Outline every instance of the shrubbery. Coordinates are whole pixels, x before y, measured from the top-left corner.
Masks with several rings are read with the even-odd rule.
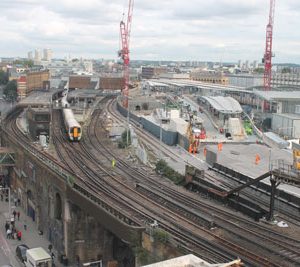
[[[153,237],[155,241],[160,242],[165,244],[166,243],[169,241],[169,234],[165,231],[161,229],[155,229],[153,233]]]
[[[121,136],[121,140],[119,141],[118,146],[120,148],[125,148],[131,145],[131,134],[129,129],[129,131],[125,130],[122,134]],[[128,134],[128,139],[127,138],[127,132]],[[127,139],[128,141],[128,142],[127,144]]]
[[[156,165],[156,173],[157,171],[160,175],[161,174],[166,177],[172,181],[176,184],[181,184],[184,180],[184,176],[175,171],[170,167],[168,165],[165,160],[159,160]]]

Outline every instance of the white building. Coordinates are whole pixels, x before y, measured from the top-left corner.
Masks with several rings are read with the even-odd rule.
[[[51,49],[47,48],[43,50],[43,60],[46,61],[50,61],[51,63],[53,53]]]
[[[238,60],[238,67],[241,69],[243,65],[242,60]]]
[[[247,87],[245,88],[256,86],[262,86],[263,84],[263,75],[259,75],[243,74],[236,74],[238,75],[230,74],[226,74],[226,76],[228,79],[228,84],[230,85],[242,87]]]
[[[253,62],[253,66],[254,70],[256,68],[258,68],[258,62],[259,61],[255,60]]]
[[[28,53],[28,58],[29,60],[33,60],[33,53],[34,52],[30,51]]]
[[[245,69],[249,69],[249,60],[246,60],[245,63]]]
[[[36,48],[35,53],[34,59],[35,63],[39,64],[41,61],[41,52],[38,48],[37,50]]]
[[[93,73],[93,65],[92,61],[84,61],[83,64],[85,71],[89,73]]]

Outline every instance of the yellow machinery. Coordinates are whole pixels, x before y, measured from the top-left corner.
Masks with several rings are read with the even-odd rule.
[[[296,170],[300,170],[300,144],[294,143],[292,144],[293,154],[293,165]]]
[[[187,135],[189,142],[189,147],[188,149],[189,153],[198,153],[198,150],[199,140],[195,138],[194,134],[193,133],[193,116],[191,113],[190,116],[188,127],[187,130]]]

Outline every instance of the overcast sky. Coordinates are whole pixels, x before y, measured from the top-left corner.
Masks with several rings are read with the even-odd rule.
[[[167,60],[185,60],[235,62],[239,60],[261,60],[264,52],[265,40],[265,31],[268,18],[269,0],[135,0],[132,24],[130,50],[132,59]],[[36,49],[51,48],[55,58],[63,58],[69,55],[72,57],[116,59],[119,46],[119,25],[123,12],[127,12],[128,0],[0,0],[0,57],[27,56],[27,52]],[[276,0],[273,46],[273,50],[276,55],[272,62],[279,63],[285,62],[300,63],[300,0]]]

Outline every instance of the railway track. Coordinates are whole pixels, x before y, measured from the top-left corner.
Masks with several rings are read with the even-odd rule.
[[[107,155],[109,155],[110,153],[111,157],[116,157],[116,155],[112,154],[111,155],[111,151],[107,151],[104,149],[105,146],[102,146],[101,150],[103,154],[103,149],[104,150],[105,150],[104,153]],[[99,134],[95,134],[94,136],[101,136]],[[94,142],[93,147],[97,147]],[[241,251],[241,248],[239,248],[239,251]],[[95,123],[98,125],[99,125],[99,123]],[[118,160],[118,165],[119,163],[119,158]],[[126,167],[128,167],[127,165]],[[98,141],[99,143],[99,140]],[[121,161],[122,163],[122,160]]]
[[[249,188],[245,188],[239,193],[249,199],[253,199],[253,195],[258,194],[258,197],[255,198],[255,202],[259,205],[265,210],[269,210],[270,193],[258,189],[254,186],[250,186]],[[300,226],[300,216],[299,209],[295,208],[292,203],[284,203],[280,206],[279,204],[277,207],[277,211],[281,213],[279,215],[283,219],[296,225]],[[220,184],[225,186],[228,190],[233,189],[242,184],[231,177],[223,174],[217,171],[218,175],[220,178]],[[216,171],[206,171],[205,174],[205,178],[214,182],[216,181],[216,177],[210,172],[216,173]],[[225,179],[221,179],[222,176]],[[278,203],[281,200],[277,200]]]
[[[279,256],[279,258],[284,258],[289,261],[296,266],[299,264],[299,257],[300,255],[298,251],[299,247],[299,241],[296,239],[290,238],[286,238],[286,236],[278,234],[277,232],[268,230],[266,227],[259,227],[261,226],[256,227],[257,231],[249,230],[254,227],[255,224],[251,222],[249,223],[245,220],[243,220],[245,226],[246,224],[248,228],[244,227],[240,227],[237,223],[241,223],[241,220],[234,225],[235,223],[228,221],[228,219],[223,218],[214,214],[214,218],[222,221],[223,227],[225,223],[229,224],[231,228],[238,228],[241,233],[243,233],[239,236],[243,238],[243,234],[252,235],[252,242],[256,247],[259,242],[257,241],[262,239],[264,236],[265,247],[269,248],[270,246],[274,249],[268,249],[270,253],[274,254]],[[152,193],[157,190],[163,191],[164,195],[168,189],[167,187],[162,189],[158,189],[156,185],[156,187],[151,189],[151,194],[155,195],[152,199],[158,199],[162,195],[158,196]],[[191,207],[196,208],[194,203],[188,203]],[[230,215],[223,213],[223,216],[231,217],[235,215]],[[170,199],[174,199],[174,192],[168,197],[173,197]],[[176,193],[175,199],[181,198]],[[236,234],[236,229],[230,232]],[[282,248],[278,252],[278,246]],[[181,201],[181,203],[186,203],[186,199],[185,202]],[[166,206],[165,200],[163,202]],[[198,200],[197,205],[200,204]],[[288,241],[284,240],[288,239]],[[276,251],[274,250],[276,247]]]
[[[95,118],[94,125],[91,121],[91,127],[88,128],[89,134],[89,138],[84,140],[84,144],[69,144],[66,139],[60,138],[61,132],[56,133],[58,137],[54,141],[59,149],[64,149],[64,152],[59,152],[64,159],[76,156],[76,160],[72,163],[67,161],[65,165],[72,169],[75,165],[80,166],[81,175],[86,178],[77,177],[77,183],[83,187],[86,187],[91,193],[100,198],[105,198],[112,195],[116,196],[109,204],[117,208],[124,208],[121,203],[128,202],[126,207],[128,214],[136,219],[137,225],[141,222],[146,223],[158,218],[160,227],[170,233],[179,242],[183,245],[188,247],[192,251],[198,252],[205,259],[209,261],[213,258],[219,261],[229,259],[228,249],[235,255],[241,255],[250,266],[294,266],[274,263],[267,258],[259,256],[237,245],[232,243],[218,235],[213,235],[211,231],[200,227],[197,221],[193,222],[187,216],[187,211],[181,212],[177,206],[174,211],[169,207],[165,207],[166,203],[166,199],[159,203],[157,195],[155,201],[149,201],[150,197],[144,193],[137,194],[137,190],[132,188],[133,184],[123,177],[116,177],[110,174],[118,171],[107,167],[99,167],[99,162],[104,165],[109,165],[112,156],[118,160],[118,165],[123,168],[126,167],[130,170],[127,174],[134,182],[141,181],[149,183],[152,187],[154,182],[157,185],[151,189],[152,194],[161,188],[164,192],[168,188],[159,183],[158,187],[156,182],[151,175],[149,180],[153,179],[152,184],[147,180],[147,174],[133,168],[115,154],[105,148],[107,144],[106,140],[99,145],[99,132],[97,132],[95,125],[99,124]],[[177,199],[180,195],[170,192],[168,196]],[[19,138],[27,139],[15,129],[15,134]],[[147,207],[144,207],[135,203],[138,200],[144,204],[148,202]],[[185,205],[192,205],[186,200],[182,200]],[[117,178],[110,184],[105,180],[112,180],[112,178]],[[206,240],[203,237],[204,233],[207,235]],[[164,193],[160,198],[166,198]],[[99,195],[99,189],[103,194]],[[190,212],[189,217],[194,215]],[[94,116],[97,118],[97,111]],[[98,159],[101,153],[101,160]],[[131,209],[127,209],[128,205]],[[159,207],[159,212],[156,211]],[[121,198],[121,201],[117,201]]]

